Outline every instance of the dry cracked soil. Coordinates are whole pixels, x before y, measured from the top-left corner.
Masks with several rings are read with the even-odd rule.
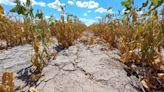
[[[88,32],[85,32],[83,37],[82,37],[76,41],[74,45],[69,47],[68,49],[61,50],[56,57],[56,59],[51,59],[48,64],[43,70],[43,72],[44,76],[43,76],[35,83],[33,83],[27,80],[30,74],[30,72],[33,68],[33,66],[31,66],[30,60],[32,56],[34,53],[32,46],[28,44],[20,46],[17,46],[7,50],[4,50],[0,51],[0,77],[2,77],[2,72],[6,71],[10,71],[14,72],[15,79],[14,80],[15,85],[15,89],[24,88],[22,89],[27,89],[31,86],[35,87],[39,92],[140,92],[140,84],[138,80],[135,76],[127,76],[127,72],[124,69],[126,66],[119,61],[119,52],[117,49],[107,50],[103,50],[108,47],[107,46],[104,42],[98,42],[95,44],[86,44],[82,41],[85,39],[93,36],[93,34]],[[57,44],[58,43],[54,42],[50,45],[50,49],[52,52],[57,51],[56,48]]]

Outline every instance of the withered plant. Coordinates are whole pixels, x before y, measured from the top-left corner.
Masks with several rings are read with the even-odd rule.
[[[13,72],[4,72],[2,76],[2,84],[0,84],[0,92],[14,92],[14,77]]]
[[[34,15],[32,6],[30,0],[27,0],[25,4],[21,4],[19,0],[15,0],[16,6],[9,11],[14,12],[15,12],[23,16],[24,28],[21,29],[27,33],[23,34],[25,35],[25,38],[30,40],[31,41],[32,41],[33,46],[35,53],[31,60],[33,66],[34,65],[36,67],[36,71],[34,73],[38,74],[39,72],[40,74],[43,68],[47,63],[48,59],[49,58],[46,58],[50,56],[48,48],[48,43],[50,39],[49,36],[50,36],[50,32],[49,30],[47,21],[44,19],[44,15],[42,11],[41,10],[37,10],[37,13]],[[41,48],[42,46],[42,50]]]
[[[66,22],[65,19],[65,15],[64,17],[65,13],[64,12],[65,8],[64,6],[60,6],[62,10],[62,12],[61,17],[59,21],[57,21],[52,17],[49,19],[51,23],[51,34],[56,37],[59,43],[59,47],[60,46],[63,48],[67,48],[72,45],[75,40],[80,37],[81,33],[84,31],[86,26],[81,22],[79,21],[77,17],[72,15],[73,14],[67,14],[66,17]],[[55,20],[55,24],[54,22]]]
[[[150,92],[164,89],[164,69],[161,67],[164,67],[164,62],[162,54],[161,54],[163,49],[164,39],[164,23],[163,19],[159,18],[159,14],[163,14],[161,13],[156,9],[159,7],[163,4],[163,0],[147,0],[143,3],[141,7],[138,8],[134,7],[134,1],[132,0],[125,0],[120,3],[126,8],[124,13],[123,18],[115,19],[111,19],[111,16],[107,15],[110,19],[106,19],[106,16],[102,18],[98,24],[94,24],[89,27],[90,30],[108,42],[110,46],[117,48],[120,50],[120,60],[128,66],[131,72],[131,74],[137,74],[137,76],[141,81],[145,89],[142,90],[146,90]],[[148,8],[149,10],[138,16],[138,12],[142,11],[144,8]]]

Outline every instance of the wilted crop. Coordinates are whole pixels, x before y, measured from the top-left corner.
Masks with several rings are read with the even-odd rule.
[[[22,28],[23,32],[24,30],[24,34],[27,40],[28,38],[33,44],[33,46],[35,53],[31,60],[33,66],[34,65],[36,68],[37,73],[41,73],[41,72],[43,68],[47,63],[47,59],[46,58],[50,56],[50,54],[48,50],[48,43],[50,39],[49,37],[50,35],[49,27],[47,22],[44,18],[44,15],[42,11],[41,10],[37,10],[37,13],[34,15],[32,6],[30,0],[27,0],[27,2],[22,4],[21,4],[19,0],[15,0],[16,6],[9,11],[14,12],[15,12],[23,16],[23,21],[25,26],[23,27]],[[43,47],[43,49],[39,49],[42,47]]]
[[[2,78],[2,84],[0,84],[0,92],[14,92],[14,77],[13,72],[4,72]]]
[[[163,57],[161,54],[162,52],[164,41],[164,24],[163,19],[159,18],[159,14],[163,14],[161,9],[161,13],[156,9],[163,4],[163,0],[147,0],[143,3],[141,7],[138,8],[134,7],[134,1],[132,0],[126,0],[121,2],[122,5],[126,8],[124,13],[123,18],[116,19],[112,19],[113,15],[107,15],[101,18],[99,23],[91,25],[89,28],[91,30],[97,35],[99,36],[108,42],[110,47],[118,48],[120,51],[121,56],[120,60],[124,63],[128,65],[130,67],[131,71],[135,72],[141,81],[141,82],[145,88],[145,90],[150,91],[160,90],[164,88],[164,79],[163,81],[164,74],[164,70],[162,67],[164,66]],[[144,8],[148,8],[149,10],[138,16],[138,12],[142,11]]]
[[[56,37],[59,43],[59,47],[60,46],[63,48],[67,48],[72,45],[75,40],[80,37],[81,33],[84,31],[86,26],[81,22],[79,21],[77,17],[72,15],[73,14],[67,14],[66,18],[66,22],[65,19],[65,17],[64,8],[65,7],[61,6],[62,12],[61,17],[59,21],[56,21],[53,17],[49,17],[51,18],[49,19],[51,23],[51,34]],[[54,22],[55,20],[55,24]]]

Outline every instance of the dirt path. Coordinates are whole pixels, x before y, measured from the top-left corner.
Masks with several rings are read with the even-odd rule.
[[[118,61],[119,57],[118,53],[120,52],[116,49],[108,51],[105,50],[106,46],[105,43],[101,42],[98,43],[93,45],[88,45],[83,43],[85,38],[91,37],[94,35],[91,33],[85,33],[83,37],[75,42],[75,45],[72,46],[65,50],[62,50],[58,55],[55,60],[50,60],[49,64],[45,67],[43,71],[44,75],[36,84],[34,84],[39,91],[42,92],[138,92],[140,91],[136,89],[140,87],[138,85],[138,81],[134,76],[128,77],[127,74],[124,69],[125,66]],[[6,70],[10,71],[14,71],[15,75],[15,84],[16,88],[23,87],[28,88],[30,84],[30,82],[25,80],[28,76],[31,68],[30,65],[30,58],[33,53],[32,47],[29,45],[23,45],[25,46],[21,46],[15,47],[6,51],[1,51],[0,54],[0,75],[3,73],[1,72]],[[52,48],[57,45],[53,44]]]

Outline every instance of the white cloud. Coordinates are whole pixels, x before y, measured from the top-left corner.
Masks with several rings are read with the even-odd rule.
[[[112,9],[108,10],[103,8],[99,8],[95,10],[96,14],[97,12],[100,13],[113,13]]]
[[[15,5],[13,2],[13,0],[0,0],[0,4],[9,5]]]
[[[107,11],[107,10],[103,8],[99,8],[95,10],[95,12],[104,13]]]
[[[84,16],[87,16],[89,14],[85,13],[84,12]]]
[[[74,5],[74,2],[70,0],[68,0],[68,2],[67,3],[71,5]]]
[[[46,5],[46,3],[41,1],[40,2],[34,1],[36,0],[31,0],[32,5],[37,5],[43,7],[47,6]],[[26,3],[27,0],[20,0],[21,2]]]
[[[46,15],[45,18],[47,19],[51,17]]]
[[[14,0],[0,0],[0,4],[9,5],[15,5]],[[46,3],[41,1],[40,2],[34,1],[36,0],[31,0],[32,5],[37,5],[42,7],[46,6]],[[20,0],[21,2],[22,3],[26,3],[26,0]]]
[[[96,22],[95,20],[91,19],[84,18],[80,18],[80,22],[81,21],[84,23],[88,26]]]
[[[88,6],[88,2],[84,2],[78,1],[76,3],[77,6],[83,8],[87,8]]]
[[[97,16],[96,19],[101,19],[103,17]]]
[[[86,12],[90,13],[93,11],[89,10]]]
[[[94,1],[90,0],[89,2],[83,1],[85,2],[79,1],[77,1],[76,4],[77,6],[83,8],[89,8],[90,9],[97,8],[99,5],[100,4]]]
[[[100,4],[94,1],[90,1],[88,7],[90,9],[97,8],[99,5]]]
[[[35,1],[31,4],[34,5],[39,5],[37,6],[45,7],[46,5],[47,4],[41,1],[42,2],[37,2]]]
[[[61,11],[60,7],[62,4],[62,6],[66,4],[60,2],[59,0],[55,0],[54,2],[50,3],[48,3],[48,7],[56,9],[57,11]]]

